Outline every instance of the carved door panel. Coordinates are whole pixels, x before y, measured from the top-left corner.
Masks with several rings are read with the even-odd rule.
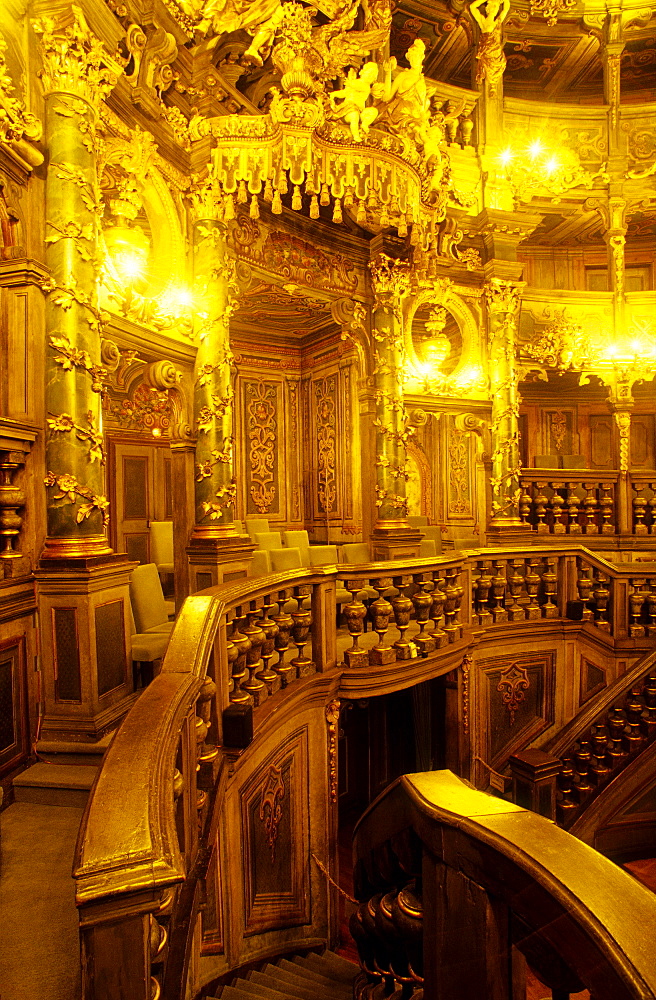
[[[111,501],[110,516],[112,544],[116,551],[128,553],[130,559],[143,563],[150,562],[149,521],[172,519],[171,465],[170,450],[167,443],[157,446],[149,444],[127,443],[117,441],[110,444],[110,466],[109,470]]]
[[[650,414],[632,414],[631,426],[630,463],[632,468],[656,469],[654,450],[654,416]]]
[[[23,763],[29,755],[30,738],[28,714],[25,654],[25,642],[22,635],[0,642],[0,777]]]

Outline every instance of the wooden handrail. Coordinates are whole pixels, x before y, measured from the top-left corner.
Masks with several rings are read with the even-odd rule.
[[[424,996],[429,1000],[475,996],[510,997],[512,943],[532,954],[546,946],[598,1000],[651,1000],[656,997],[656,960],[652,941],[656,917],[656,897],[609,860],[539,815],[473,789],[447,770],[402,776],[371,805],[358,824],[354,834],[354,856],[359,877],[356,894],[365,902],[373,891],[388,892],[394,871],[395,850],[408,877],[414,875],[423,882]],[[408,844],[414,836],[422,845],[418,871],[408,871]],[[514,923],[515,931],[511,941],[507,928]]]

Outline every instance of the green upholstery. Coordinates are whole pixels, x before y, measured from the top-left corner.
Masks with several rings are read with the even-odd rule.
[[[137,633],[157,632],[162,633],[170,633],[173,627],[173,622],[168,622],[168,617],[170,602],[165,601],[157,568],[153,562],[136,567],[132,574],[130,582],[130,599]]]
[[[300,550],[301,560],[303,566],[307,566],[311,565],[309,552],[310,548],[309,536],[307,530],[291,530],[282,532],[284,547],[297,548]]]

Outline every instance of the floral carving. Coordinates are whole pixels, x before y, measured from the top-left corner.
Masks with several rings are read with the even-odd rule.
[[[319,510],[327,514],[335,509],[337,495],[336,484],[336,445],[335,386],[334,378],[324,379],[315,382],[318,467],[318,492]]]
[[[259,813],[259,819],[264,823],[266,843],[271,853],[271,862],[275,862],[275,853],[280,821],[283,815],[282,804],[286,791],[281,768],[271,765],[262,789]]]
[[[510,725],[514,724],[516,712],[520,704],[524,701],[525,693],[529,688],[530,682],[526,668],[520,666],[516,663],[512,663],[507,669],[501,672],[497,690],[502,696],[502,703],[508,710],[510,717]]]
[[[82,442],[86,442],[89,446],[89,458],[90,462],[99,461],[101,465],[105,465],[105,456],[102,432],[96,427],[93,411],[89,410],[86,415],[88,427],[82,427],[75,423],[74,419],[71,415],[64,413],[53,415],[47,419],[47,425],[52,433],[65,433],[74,431],[77,439]]]
[[[27,112],[23,103],[14,94],[15,89],[9,75],[5,57],[7,45],[0,37],[0,141],[7,143],[20,141],[23,137],[35,141],[40,139],[42,134],[42,126],[35,116]]]
[[[449,512],[455,514],[464,514],[469,512],[467,470],[467,437],[456,428],[452,427],[449,434],[448,446],[449,462],[449,483],[450,489]]]
[[[233,507],[236,502],[237,492],[236,483],[232,482],[227,485],[220,488],[215,495],[217,502],[203,501],[201,506],[205,516],[209,516],[211,520],[216,520],[220,518],[224,510],[228,508]]]
[[[109,523],[109,502],[106,497],[94,494],[91,490],[78,482],[71,474],[56,474],[49,470],[43,482],[47,488],[58,487],[60,492],[52,495],[52,500],[64,500],[64,503],[75,503],[78,496],[88,502],[79,506],[75,519],[78,524],[87,519],[94,510],[98,510],[102,516],[103,527],[107,527]]]
[[[338,797],[338,772],[337,765],[338,733],[340,709],[340,699],[335,699],[328,704],[325,709],[325,714],[328,730],[328,734],[329,744],[328,748],[329,760],[329,778],[330,800],[333,804],[337,803]]]
[[[561,452],[563,448],[567,431],[567,424],[565,414],[560,410],[550,414],[550,425],[551,435],[557,452]]]
[[[250,472],[251,478],[250,494],[259,513],[264,514],[268,512],[275,497],[274,473],[275,459],[275,449],[277,432],[275,398],[276,394],[275,386],[261,380],[256,383],[249,383],[246,390],[252,397],[248,405],[248,429]]]
[[[162,432],[170,427],[173,409],[172,399],[168,390],[157,390],[145,385],[139,385],[135,390],[131,399],[127,399],[112,401],[109,407],[110,415],[122,426],[130,429],[151,431],[157,427]]]
[[[55,358],[55,363],[60,365],[63,371],[69,371],[77,368],[85,370],[91,375],[92,381],[91,387],[93,391],[101,393],[105,391],[105,380],[108,372],[102,366],[94,365],[88,352],[74,347],[68,337],[64,336],[50,336],[50,346],[58,352]]]

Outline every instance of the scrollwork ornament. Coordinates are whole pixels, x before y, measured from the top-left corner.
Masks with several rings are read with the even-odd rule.
[[[0,141],[6,143],[19,142],[24,139],[38,141],[42,136],[42,125],[35,116],[27,112],[24,104],[15,94],[15,88],[9,74],[5,56],[7,45],[0,37]]]
[[[329,792],[331,803],[336,804],[338,800],[338,771],[337,767],[338,735],[340,708],[341,704],[339,699],[334,699],[325,707],[325,715],[328,728]]]
[[[286,791],[282,770],[272,764],[269,769],[262,790],[259,812],[259,819],[264,825],[266,843],[270,851],[271,863],[274,864],[279,825],[283,816],[282,804]]]

